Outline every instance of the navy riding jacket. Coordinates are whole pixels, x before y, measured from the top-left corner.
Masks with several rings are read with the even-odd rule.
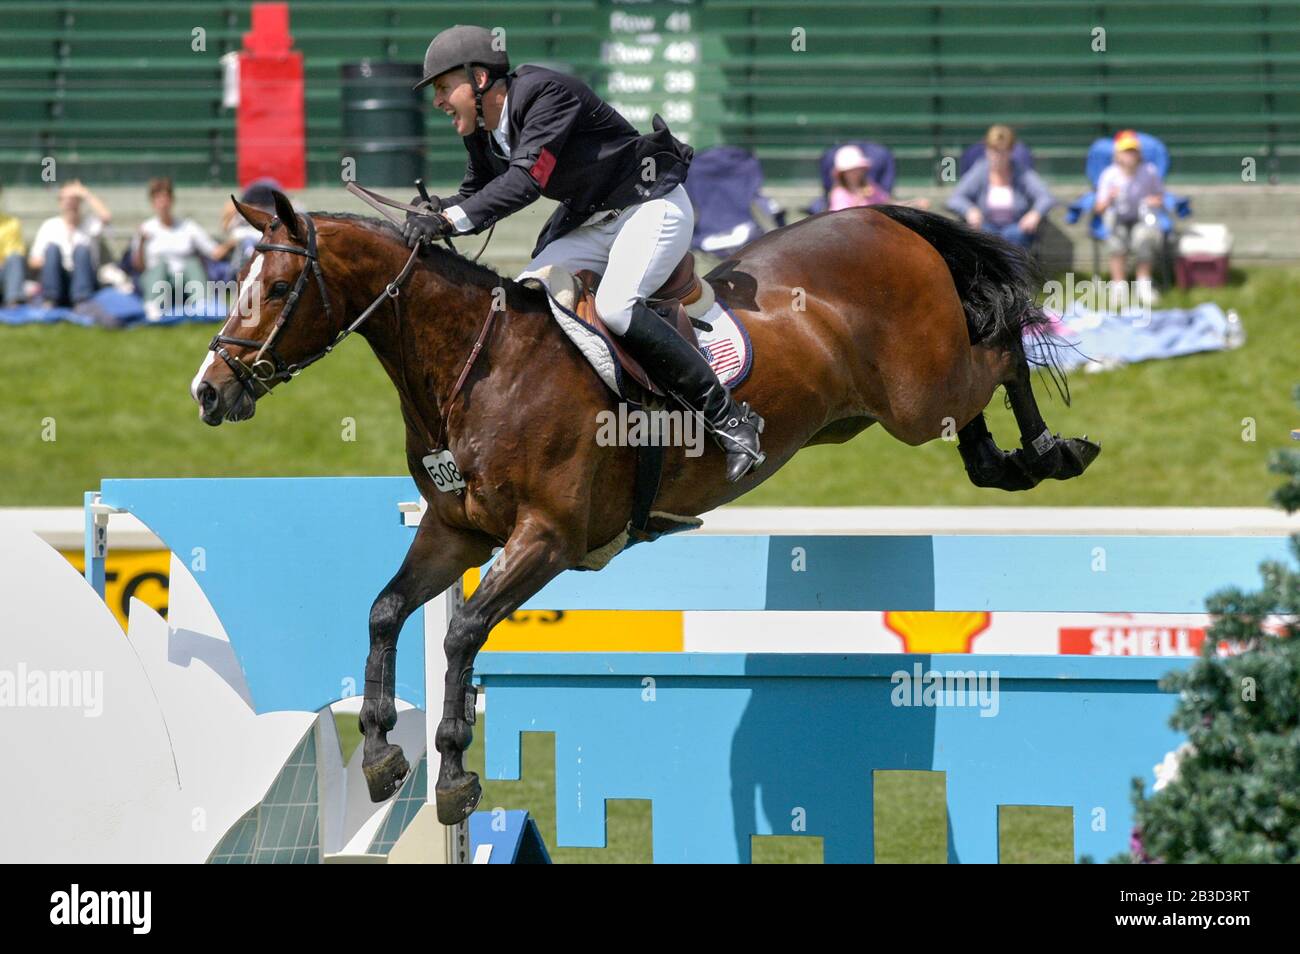
[[[694,150],[673,137],[658,114],[653,119],[654,132],[644,136],[578,78],[537,66],[522,66],[507,76],[506,120],[509,159],[501,157],[487,130],[479,129],[463,139],[468,155],[467,170],[458,194],[442,200],[442,209],[457,205],[471,227],[462,231],[479,232],[544,195],[561,203],[540,232],[533,256],[553,240],[573,230],[597,212],[624,208],[665,195],[685,180]]]

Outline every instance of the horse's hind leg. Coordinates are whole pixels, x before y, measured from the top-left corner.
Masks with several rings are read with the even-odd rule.
[[[1028,364],[1022,355],[1017,355],[1011,377],[1004,382],[1021,435],[1021,448],[1012,452],[1003,451],[996,445],[982,413],[958,431],[959,450],[969,477],[976,486],[1015,491],[1030,489],[1044,479],[1067,479],[1079,476],[1100,452],[1100,445],[1083,438],[1063,439],[1051,434],[1043,420],[1034,397]]]
[[[472,740],[474,694],[470,688],[474,659],[493,628],[563,570],[575,565],[583,555],[575,541],[586,536],[563,533],[547,520],[522,520],[482,582],[452,621],[445,640],[447,666],[443,713],[433,742],[442,760],[435,788],[438,818],[443,825],[454,825],[465,819],[474,809],[482,794],[477,774],[465,770],[462,757]]]
[[[1008,452],[999,448],[987,426],[983,413],[979,413],[971,422],[958,431],[958,449],[970,479],[974,486],[1014,491],[1031,489],[1040,480],[1032,476],[1024,467],[1020,457],[1021,451]]]
[[[1021,452],[1025,469],[1039,480],[1048,478],[1062,480],[1079,477],[1100,453],[1101,445],[1090,441],[1085,437],[1063,439],[1050,433],[1042,417],[1033,394],[1030,370],[1027,362],[1022,357],[1017,363],[1015,378],[1006,384],[1013,412],[1021,433]]]
[[[490,544],[444,528],[429,510],[424,517],[400,569],[375,600],[369,618],[370,646],[365,669],[364,698],[358,720],[363,737],[363,771],[372,801],[382,802],[395,793],[410,769],[401,747],[388,741],[387,734],[397,723],[395,696],[397,640],[404,623],[414,611],[458,580],[468,567],[481,564],[490,552]]]

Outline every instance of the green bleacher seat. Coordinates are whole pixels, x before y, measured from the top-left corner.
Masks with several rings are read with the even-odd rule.
[[[1129,125],[1148,129],[1168,141],[1178,177],[1236,178],[1242,154],[1258,155],[1271,169],[1296,172],[1300,158],[1300,0],[1177,3],[1172,0],[933,0],[826,0],[800,5],[784,0],[699,0],[671,8],[686,13],[700,55],[690,121],[672,123],[697,145],[728,141],[757,151],[770,181],[813,179],[822,150],[838,138],[876,137],[895,148],[902,180],[933,180],[939,160],[978,139],[990,122],[1010,122],[1033,147],[1042,172],[1077,178],[1088,141]],[[239,48],[250,21],[248,0],[181,0],[164,4],[143,0],[0,0],[0,175],[13,182],[36,175],[28,165],[54,153],[97,182],[143,179],[162,166],[181,182],[228,181],[234,174],[234,115],[221,107],[221,54]],[[335,181],[341,144],[340,66],[366,58],[419,62],[434,31],[463,20],[504,27],[514,62],[562,62],[598,87],[625,67],[602,63],[602,45],[612,40],[611,18],[667,9],[599,0],[488,0],[468,6],[461,0],[292,0],[290,28],[305,59],[308,167],[311,180]],[[463,150],[451,137],[431,132],[427,152],[430,178],[455,182],[464,166]],[[637,71],[662,79],[675,66],[660,61]],[[1106,29],[1106,52],[1095,53],[1090,42],[1097,26]],[[206,30],[206,51],[190,50],[191,30]],[[794,29],[805,31],[806,50],[790,48]]]

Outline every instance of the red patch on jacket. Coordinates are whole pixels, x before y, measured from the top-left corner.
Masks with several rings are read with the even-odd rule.
[[[543,147],[538,157],[530,169],[530,174],[541,187],[545,188],[554,169],[556,161],[555,156],[547,149]]]

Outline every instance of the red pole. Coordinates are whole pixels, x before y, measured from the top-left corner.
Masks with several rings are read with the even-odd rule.
[[[268,2],[252,5],[252,29],[243,35],[243,47],[239,57],[240,100],[237,115],[237,176],[241,188],[257,178],[272,177],[287,189],[300,189],[306,186],[304,86],[303,58],[301,53],[292,50],[288,3]]]

